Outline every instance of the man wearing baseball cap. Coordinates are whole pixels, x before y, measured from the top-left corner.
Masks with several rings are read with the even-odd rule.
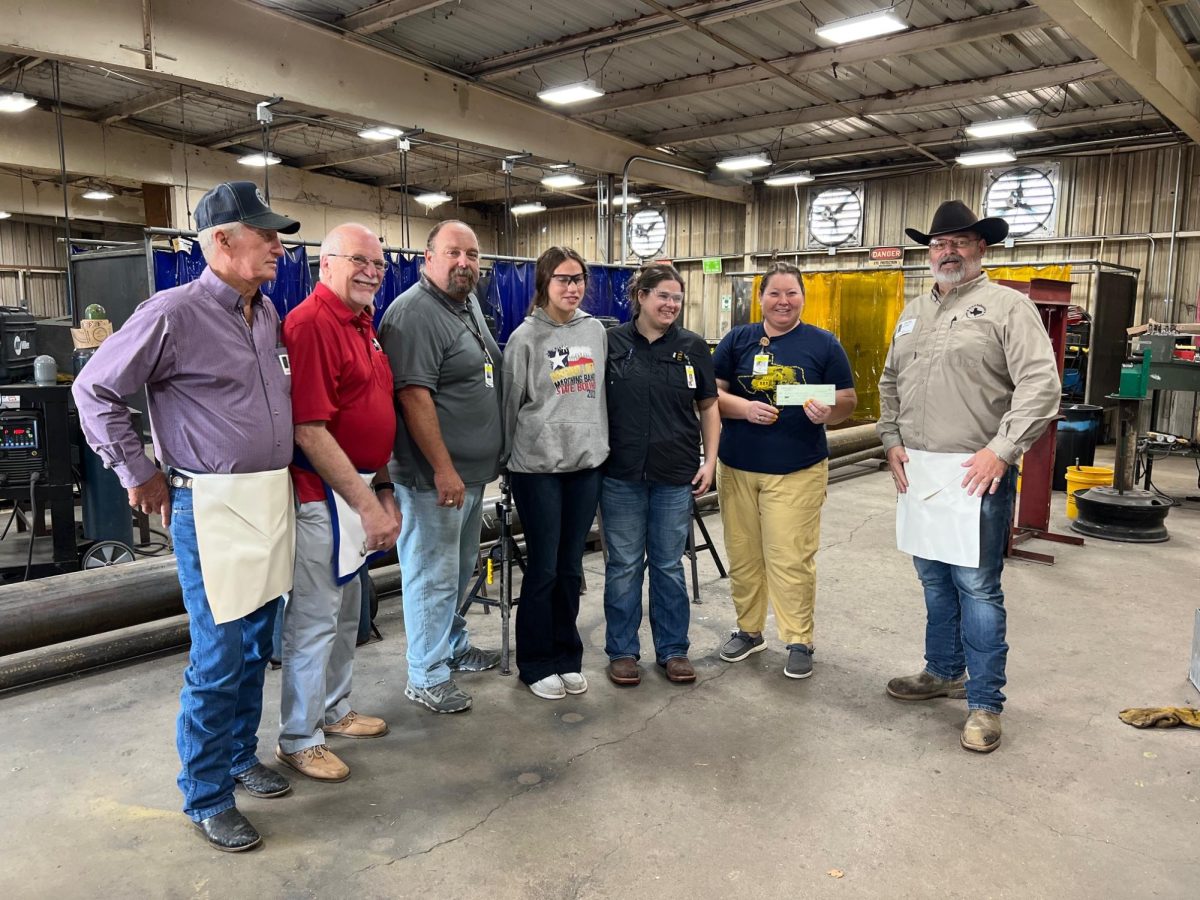
[[[192,643],[177,726],[184,810],[214,849],[237,852],[259,845],[261,836],[235,806],[234,789],[239,782],[252,797],[279,797],[291,791],[287,779],[259,762],[256,752],[265,668],[270,654],[278,596],[290,588],[294,548],[294,512],[288,467],[293,451],[289,361],[280,341],[280,321],[260,286],[275,279],[278,259],[284,254],[278,233],[296,234],[300,224],[271,210],[253,183],[229,181],[203,195],[194,214],[207,267],[195,281],[154,294],[100,347],[75,382],[73,391],[86,439],[127,489],[131,507],[159,515],[171,531]],[[124,398],[145,386],[158,465],[147,457]]]
[[[912,553],[927,607],[924,669],[915,675],[892,678],[886,692],[898,700],[921,701],[942,697],[967,698],[969,714],[959,740],[964,749],[988,753],[1000,745],[1007,649],[1005,611],[1001,577],[1014,500],[1017,462],[1057,414],[1061,387],[1054,352],[1035,306],[1020,292],[990,282],[980,263],[987,247],[1005,239],[1009,226],[1002,218],[979,218],[958,200],[939,205],[928,234],[908,227],[908,237],[928,247],[933,288],[907,305],[898,319],[880,383],[881,413],[877,427],[898,493],[907,494],[912,479],[917,490],[900,502],[907,522],[911,504],[925,504],[910,514],[930,524],[926,530],[898,528],[901,548]],[[924,473],[939,471],[949,464],[949,476],[925,489]],[[947,546],[945,535],[968,535],[977,546]]]

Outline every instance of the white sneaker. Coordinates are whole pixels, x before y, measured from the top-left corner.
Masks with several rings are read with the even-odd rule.
[[[581,694],[587,691],[588,685],[585,676],[579,672],[563,673],[559,676],[564,686],[566,693],[574,695]]]
[[[559,675],[553,674],[529,685],[531,692],[541,698],[549,700],[563,699],[567,692]]]

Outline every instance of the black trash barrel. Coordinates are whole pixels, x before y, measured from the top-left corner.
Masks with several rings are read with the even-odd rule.
[[[1057,423],[1052,489],[1059,491],[1066,491],[1066,471],[1071,465],[1090,466],[1094,464],[1095,452],[1099,437],[1103,414],[1103,407],[1086,404],[1069,404],[1061,407],[1060,412],[1065,418]]]

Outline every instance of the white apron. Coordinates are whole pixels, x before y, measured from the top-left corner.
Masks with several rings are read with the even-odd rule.
[[[906,493],[898,494],[896,528],[898,550],[918,557],[964,567],[979,567],[980,516],[982,496],[970,496],[961,483],[966,471],[961,464],[972,455],[963,453],[938,453],[905,449],[910,461],[904,466],[909,488]]]
[[[205,589],[214,621],[218,624],[234,621],[260,608],[292,587],[295,550],[295,505],[290,476],[287,468],[259,473],[193,475],[193,505],[198,552]]]
[[[359,515],[341,496],[325,484],[326,501],[330,512],[333,543],[333,570],[336,584],[343,585],[355,577],[364,565],[375,558],[384,554],[386,550],[376,551],[369,554],[366,547],[366,534]],[[361,473],[360,476],[369,487],[373,481],[375,472]]]

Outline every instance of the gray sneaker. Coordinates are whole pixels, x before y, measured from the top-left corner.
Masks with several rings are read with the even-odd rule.
[[[449,668],[453,671],[472,673],[485,671],[496,667],[500,661],[500,652],[492,650],[487,650],[472,646],[463,653],[449,660]]]
[[[732,633],[731,638],[722,646],[719,655],[722,660],[730,663],[743,660],[753,653],[759,652],[766,649],[765,640],[762,636],[752,637],[743,631],[739,630]]]
[[[455,684],[454,680],[448,680],[439,684],[424,688],[408,685],[405,690],[405,697],[438,713],[456,713],[469,710],[472,705],[472,698]]]
[[[889,681],[886,688],[888,695],[896,699],[907,701],[920,701],[943,697],[954,699],[962,699],[966,697],[964,676],[954,679],[942,679],[926,671],[913,675],[894,678]]]
[[[813,651],[803,644],[797,644],[788,646],[789,654],[784,669],[784,676],[795,679],[803,679],[811,676],[813,672],[812,657]]]

